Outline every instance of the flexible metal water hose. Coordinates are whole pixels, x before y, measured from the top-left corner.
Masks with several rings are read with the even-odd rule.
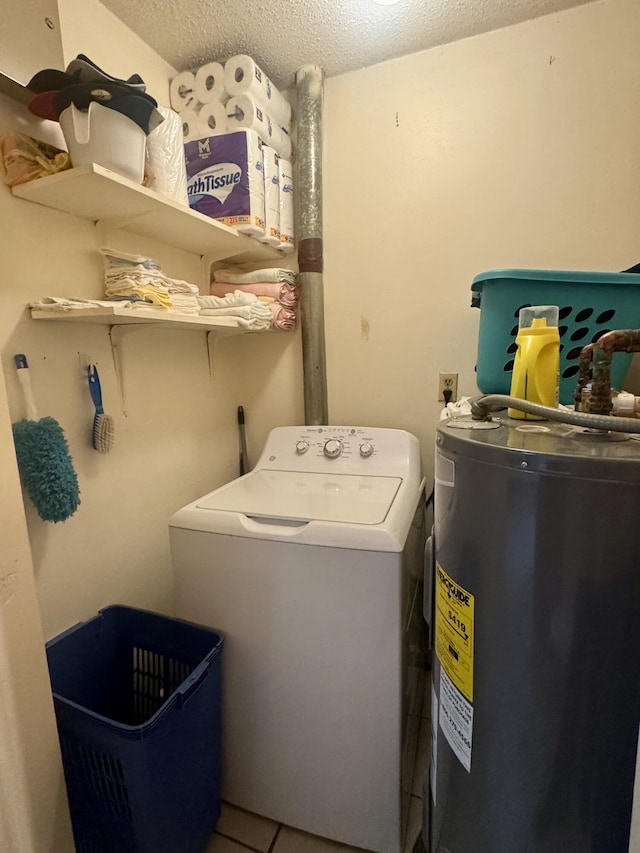
[[[507,395],[495,394],[489,394],[471,399],[471,413],[474,420],[485,421],[490,419],[490,412],[508,407],[539,416],[543,419],[555,421],[601,431],[611,431],[631,433],[640,433],[640,421],[632,418],[599,415],[570,411],[534,403]]]

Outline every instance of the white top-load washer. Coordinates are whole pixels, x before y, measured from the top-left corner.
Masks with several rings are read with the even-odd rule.
[[[420,596],[416,593],[422,577],[424,548],[424,484],[421,474],[418,440],[406,431],[363,427],[305,426],[273,429],[254,470],[179,510],[170,520],[170,542],[176,581],[177,616],[216,628],[226,637],[223,658],[223,798],[233,804],[303,830],[380,853],[400,853],[403,833],[403,802],[408,803],[411,779],[402,775],[403,739],[416,681],[409,676],[411,626],[420,622]]]

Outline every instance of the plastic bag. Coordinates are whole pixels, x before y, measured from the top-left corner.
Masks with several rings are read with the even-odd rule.
[[[186,164],[183,145],[184,141],[181,121],[177,113],[170,109],[160,106],[158,108],[165,120],[147,136],[144,185],[164,196],[185,206],[189,206],[187,191]]]
[[[0,137],[0,147],[2,168],[6,185],[12,187],[48,175],[53,174],[71,168],[71,161],[68,153],[54,146],[20,133],[10,133]]]

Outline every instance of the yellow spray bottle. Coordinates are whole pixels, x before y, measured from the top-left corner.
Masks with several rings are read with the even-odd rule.
[[[511,387],[511,396],[548,406],[557,407],[558,403],[559,371],[559,355],[560,339],[558,326],[559,314],[559,306],[531,306],[519,310],[519,327],[516,339],[517,349],[513,369]],[[541,417],[509,408],[508,415],[513,418],[541,421]]]

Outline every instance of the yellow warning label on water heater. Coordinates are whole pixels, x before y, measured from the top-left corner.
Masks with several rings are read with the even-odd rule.
[[[458,690],[471,702],[473,701],[474,620],[474,596],[464,589],[445,573],[441,566],[436,561],[435,630],[435,642],[436,652],[442,667]]]

